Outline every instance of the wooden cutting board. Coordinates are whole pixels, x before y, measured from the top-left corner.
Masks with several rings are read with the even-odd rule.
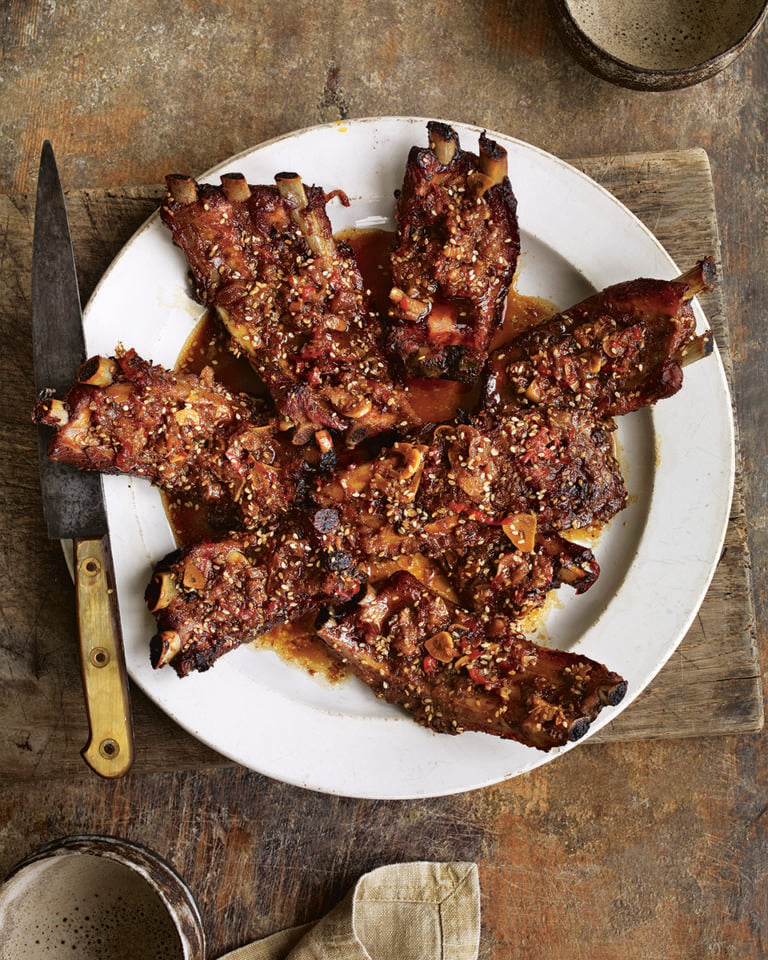
[[[0,462],[1,505],[5,534],[1,565],[5,619],[0,647],[0,780],[84,775],[86,769],[78,753],[86,740],[87,727],[78,666],[72,587],[59,545],[48,542],[42,518],[36,457],[36,435],[29,418],[33,402],[29,271],[32,245],[33,197],[4,196],[0,198],[0,251],[5,272],[0,291],[2,421],[7,453]],[[762,692],[754,635],[754,619],[740,469],[736,469],[736,488],[725,545],[710,589],[694,623],[675,654],[646,691],[595,739],[601,741],[695,736],[758,731],[763,723]],[[708,253],[719,263],[719,242],[709,161],[703,150],[571,161],[622,200],[656,235],[682,269]],[[164,189],[153,187],[76,191],[67,200],[84,301],[114,256],[158,204]],[[134,687],[133,702],[137,757],[133,771],[187,769],[229,763],[180,729]],[[727,320],[719,286],[701,301],[715,334],[729,375],[730,361]]]

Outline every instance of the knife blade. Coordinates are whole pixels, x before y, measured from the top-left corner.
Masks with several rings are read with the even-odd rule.
[[[50,437],[49,427],[39,426],[39,459],[44,513],[50,538],[73,541],[74,573],[82,678],[89,724],[89,738],[81,753],[86,763],[99,775],[112,779],[126,774],[134,759],[134,748],[130,702],[101,476],[49,460],[47,453]],[[36,392],[54,392],[63,396],[86,357],[78,283],[64,195],[52,146],[46,139],[42,148],[36,198],[32,267],[32,321]]]

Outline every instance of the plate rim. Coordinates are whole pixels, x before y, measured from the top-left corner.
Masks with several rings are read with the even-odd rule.
[[[413,788],[394,789],[387,793],[359,791],[349,786],[337,789],[328,784],[309,782],[306,777],[293,778],[257,767],[250,759],[222,747],[220,740],[194,728],[156,699],[128,666],[131,677],[158,706],[191,734],[218,752],[249,768],[294,785],[327,793],[373,799],[409,799],[447,795],[480,788],[509,779],[552,761],[582,743],[626,709],[659,672],[674,652],[696,615],[716,569],[722,543],[727,531],[730,502],[733,493],[735,461],[735,440],[730,391],[721,358],[716,348],[715,357],[729,413],[726,445],[729,449],[728,506],[723,509],[724,518],[719,535],[717,548],[712,551],[706,574],[702,579],[698,597],[675,641],[668,644],[668,649],[626,703],[603,713],[593,725],[589,735],[583,740],[543,755],[529,748],[530,762],[521,764],[513,771],[480,782],[455,785],[448,789]],[[513,144],[529,154],[540,156],[559,169],[586,182],[591,190],[596,190],[625,218],[629,217],[667,262],[672,277],[677,267],[668,252],[640,218],[608,190],[580,169],[535,145],[484,126],[445,119],[463,135],[486,131],[489,136]],[[214,165],[196,178],[201,182],[266,149],[307,135],[340,132],[351,126],[358,128],[395,124],[423,130],[431,117],[385,115],[319,124],[282,134],[243,150]],[[151,214],[126,242],[97,283],[83,311],[87,342],[89,320],[112,275],[130,249],[159,219],[159,209]],[[699,321],[705,320],[700,304],[693,305]],[[462,734],[464,738],[481,737],[485,740],[496,740],[481,734]],[[115,479],[124,482],[127,478],[105,478],[108,487]]]

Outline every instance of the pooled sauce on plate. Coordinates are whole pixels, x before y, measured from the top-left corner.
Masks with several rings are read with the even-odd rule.
[[[233,355],[227,348],[228,335],[209,311],[200,321],[182,348],[176,366],[177,371],[198,374],[206,366],[212,366],[217,380],[233,391],[264,396],[264,385],[245,359]],[[347,670],[328,653],[324,645],[314,634],[314,614],[309,614],[295,623],[281,625],[254,641],[256,647],[273,650],[282,660],[299,665],[312,675],[334,682],[347,677]],[[387,264],[394,233],[378,229],[351,229],[337,234],[337,239],[349,245],[353,250],[373,307],[380,316],[387,316],[391,283]],[[459,410],[472,410],[479,401],[479,384],[466,384],[443,380],[412,380],[407,387],[412,406],[427,421],[451,421]],[[527,328],[554,314],[557,310],[548,300],[520,295],[512,287],[509,292],[503,323],[492,343],[493,348],[503,345]],[[204,505],[172,501],[164,496],[165,509],[178,545],[222,537],[227,532],[212,527]],[[391,559],[371,571],[371,580],[384,578],[396,568],[406,569],[436,592],[457,601],[452,589],[436,564],[421,555]]]

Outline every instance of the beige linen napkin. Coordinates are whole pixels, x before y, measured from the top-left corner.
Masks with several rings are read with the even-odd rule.
[[[469,862],[414,862],[381,867],[363,876],[339,905],[319,921],[280,932],[229,953],[219,960],[476,960],[479,947],[480,919],[480,898],[477,865]]]

